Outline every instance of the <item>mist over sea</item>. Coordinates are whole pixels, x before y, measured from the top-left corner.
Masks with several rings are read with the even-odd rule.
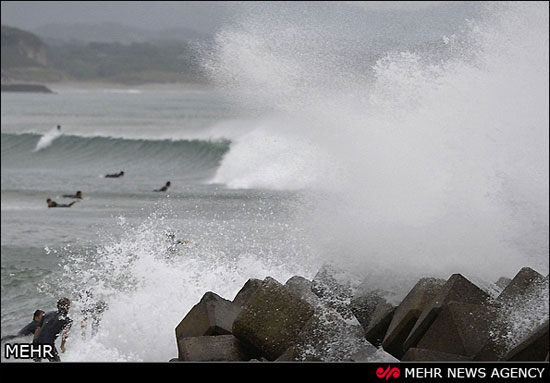
[[[248,279],[272,277],[283,283],[294,274],[310,278],[327,262],[348,271],[354,284],[366,279],[394,293],[397,300],[422,276],[447,277],[456,272],[488,288],[501,276],[513,277],[524,265],[548,275],[549,199],[549,95],[548,3],[494,3],[481,7],[476,18],[464,21],[453,33],[406,48],[404,42],[371,48],[359,14],[335,13],[332,6],[319,5],[315,12],[296,14],[281,6],[256,6],[217,33],[213,48],[201,52],[201,65],[212,86],[182,86],[50,85],[56,94],[1,93],[1,238],[2,336],[13,333],[28,323],[35,309],[52,310],[58,298],[68,296],[74,303],[71,314],[75,322],[63,361],[167,361],[177,355],[174,327],[208,290],[231,300]],[[88,290],[108,303],[97,337],[80,337],[79,291]],[[65,204],[78,189],[85,198],[69,209],[47,209],[46,198]],[[124,170],[124,178],[105,179],[103,175]],[[172,184],[167,193],[152,192],[168,181]]]

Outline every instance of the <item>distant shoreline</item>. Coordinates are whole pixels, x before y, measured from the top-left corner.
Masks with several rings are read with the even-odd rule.
[[[41,84],[14,83],[10,82],[6,84],[1,84],[1,92],[28,93],[57,93],[57,90],[72,89],[90,90],[99,89],[127,89],[150,90],[150,89],[174,91],[181,90],[213,90],[217,87],[210,84],[191,82],[161,83],[126,84],[107,82],[97,82],[89,81],[85,82],[73,81],[62,81],[58,82],[52,82]]]
[[[55,93],[50,89],[44,85],[34,84],[1,84],[1,92],[15,92],[36,93]]]

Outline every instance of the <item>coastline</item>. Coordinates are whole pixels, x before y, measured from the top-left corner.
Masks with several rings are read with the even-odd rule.
[[[15,83],[11,84],[1,84],[1,92],[7,92],[28,93],[54,93],[50,88],[45,85],[39,84]]]

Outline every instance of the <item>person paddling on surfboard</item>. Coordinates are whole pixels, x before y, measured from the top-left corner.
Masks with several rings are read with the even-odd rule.
[[[167,191],[167,190],[170,186],[171,184],[169,180],[162,188],[154,190],[154,192],[163,192]]]
[[[123,176],[124,176],[124,171],[120,171],[119,173],[109,174],[105,175],[105,178],[117,178]]]
[[[68,204],[59,204],[49,198],[47,200],[48,208],[63,207],[70,207],[77,202],[79,201],[77,200],[72,202]]]
[[[83,199],[82,194],[82,192],[81,191],[77,191],[76,194],[72,195],[63,195],[64,198],[70,198],[79,199]]]

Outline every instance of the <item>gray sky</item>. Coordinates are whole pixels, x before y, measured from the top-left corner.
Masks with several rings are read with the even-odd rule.
[[[246,9],[256,6],[256,2],[192,1],[179,2],[175,1],[141,1],[137,2],[101,1],[86,2],[82,1],[2,1],[1,6],[1,20],[3,24],[31,30],[49,24],[85,24],[114,23],[154,30],[166,29],[176,27],[187,27],[203,32],[213,32],[221,25]],[[362,1],[357,2],[341,2],[342,6],[356,7],[366,12],[374,10],[384,11],[407,10],[419,10],[440,5],[446,2],[429,2],[425,1],[409,2]]]
[[[81,1],[20,1],[6,2],[2,1],[1,6],[2,16],[1,23],[25,29],[32,29],[49,24],[85,24],[114,23],[154,30],[165,29],[175,27],[186,27],[209,33],[233,14],[239,6],[239,3],[221,2],[201,2],[191,1],[187,2],[151,1],[136,2],[100,1],[89,2]]]

